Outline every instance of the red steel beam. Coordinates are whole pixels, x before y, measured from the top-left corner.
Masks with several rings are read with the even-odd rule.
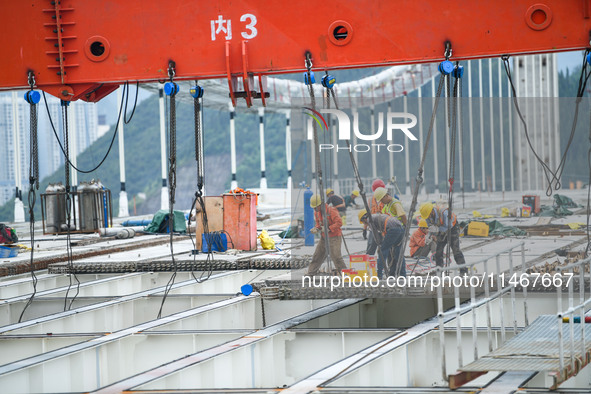
[[[432,62],[443,60],[444,41],[452,42],[453,60],[491,57],[506,54],[544,53],[588,48],[591,23],[589,16],[589,0],[543,0],[451,1],[429,0],[338,0],[289,2],[262,0],[231,1],[159,0],[54,0],[23,1],[3,1],[4,21],[0,28],[1,57],[0,70],[0,90],[27,88],[27,71],[33,70],[39,87],[63,99],[96,101],[115,86],[127,81],[153,82],[166,79],[169,60],[177,62],[176,79],[188,80],[244,75],[244,65],[248,65],[247,73],[254,75],[304,71],[305,52],[311,52],[315,70]],[[230,51],[226,57],[226,42]]]

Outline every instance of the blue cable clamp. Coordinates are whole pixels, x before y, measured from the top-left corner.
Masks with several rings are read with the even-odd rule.
[[[200,86],[198,85],[191,87],[189,91],[192,97],[195,98],[201,98],[203,97],[204,89]]]
[[[336,79],[334,76],[327,74],[322,77],[321,82],[322,86],[323,86],[326,88],[331,89],[334,85],[336,83]]]
[[[452,75],[456,78],[462,78],[463,76],[464,71],[464,67],[460,65],[458,65],[458,66],[454,68],[453,73]]]
[[[30,91],[25,92],[24,97],[25,101],[30,104],[35,104],[39,103],[40,99],[40,94],[39,92],[34,90],[30,90]]]

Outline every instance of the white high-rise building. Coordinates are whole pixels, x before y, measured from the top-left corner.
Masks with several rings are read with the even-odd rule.
[[[63,131],[62,110],[60,100],[46,94],[48,102],[49,114],[42,98],[37,107],[38,115],[39,165],[41,179],[55,172],[64,162],[63,153],[55,136],[56,133],[61,143],[63,139]],[[0,97],[0,153],[4,163],[0,168],[0,206],[15,196],[16,187],[16,157],[14,147],[14,117],[15,110],[11,93],[2,93]],[[98,118],[96,104],[79,101],[70,103],[68,111],[69,128],[70,134],[76,130],[76,151],[79,155],[98,138]],[[22,189],[28,190],[30,123],[30,108],[23,98],[24,92],[20,91],[17,95],[16,103],[18,116],[20,170]],[[52,127],[51,122],[55,128],[55,134]],[[74,147],[70,147],[72,155]],[[26,196],[22,197],[26,202]]]

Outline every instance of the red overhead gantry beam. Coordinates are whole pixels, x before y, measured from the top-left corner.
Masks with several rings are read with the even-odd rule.
[[[581,49],[589,46],[591,0],[510,0],[480,1],[400,0],[396,1],[362,0],[288,1],[268,0],[174,0],[76,0],[4,1],[2,7],[5,17],[1,27],[0,89],[28,89],[27,74],[33,70],[37,87],[65,100],[97,101],[126,81],[152,82],[168,79],[167,69],[171,59],[176,65],[176,79],[181,80],[245,76],[258,77],[262,75],[303,71],[305,52],[311,52],[314,69],[336,69],[443,61],[444,42],[450,40],[453,51],[453,60],[533,53],[543,53]]]

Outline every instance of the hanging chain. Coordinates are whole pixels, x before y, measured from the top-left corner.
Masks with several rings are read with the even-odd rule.
[[[174,284],[178,268],[177,263],[174,257],[173,241],[174,227],[175,222],[174,213],[174,208],[176,188],[176,171],[177,159],[176,155],[177,151],[176,132],[176,95],[178,92],[178,86],[173,81],[175,74],[175,62],[170,60],[169,64],[168,73],[170,80],[169,84],[170,88],[169,117],[169,169],[168,173],[169,183],[169,207],[168,230],[170,235],[169,244],[173,268],[174,271],[166,286],[157,317],[159,319],[161,319],[163,307],[169,292]]]
[[[26,100],[30,106],[30,146],[29,181],[28,199],[29,211],[29,227],[31,243],[30,266],[31,275],[33,288],[33,292],[24,307],[18,320],[19,324],[21,322],[25,312],[32,302],[37,292],[37,278],[35,274],[34,258],[35,242],[35,222],[34,209],[36,201],[36,191],[39,187],[38,162],[38,141],[37,132],[38,128],[37,105],[39,94],[33,90],[35,83],[34,73],[30,70],[28,74],[28,79],[30,90],[25,96]],[[34,93],[37,97],[33,97]]]
[[[330,246],[329,242],[328,221],[327,211],[325,201],[325,195],[323,182],[322,167],[321,159],[319,149],[319,141],[317,125],[313,121],[313,131],[316,171],[317,186],[321,201],[321,214],[323,218],[323,231],[325,246],[327,264],[329,271],[331,271]],[[308,51],[305,56],[305,64],[308,81],[308,90],[311,102],[311,108],[316,112],[316,105],[314,89],[312,81],[312,62],[311,55]]]

